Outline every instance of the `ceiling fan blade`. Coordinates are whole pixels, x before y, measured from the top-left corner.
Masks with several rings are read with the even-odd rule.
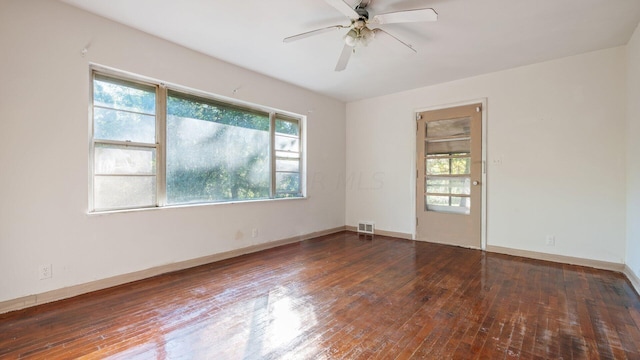
[[[336,26],[332,26],[324,28],[314,30],[295,35],[285,38],[284,38],[283,42],[287,43],[305,38],[312,36],[321,34],[333,30],[337,30],[345,28],[348,28],[348,26],[338,25],[334,25]]]
[[[348,4],[346,3],[342,0],[325,0],[325,2],[332,6],[349,18],[352,19],[357,19],[360,17],[358,13]]]
[[[354,49],[350,46],[345,44],[336,66],[335,71],[341,71],[345,69],[349,60]]]
[[[438,15],[433,8],[425,8],[423,9],[407,10],[403,11],[393,12],[383,14],[379,14],[373,17],[368,23],[375,24],[388,24],[397,23],[416,22],[433,21],[437,21]]]
[[[412,46],[408,44],[384,30],[379,28],[375,28],[377,29],[373,29],[373,30],[377,37],[379,33],[381,33],[392,38],[402,44],[415,53],[417,53],[417,50],[412,47]]]

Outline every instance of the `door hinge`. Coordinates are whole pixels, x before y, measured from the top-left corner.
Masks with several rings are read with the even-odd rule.
[[[416,170],[416,178],[419,178],[419,170]]]
[[[418,217],[416,217],[416,226],[418,226],[419,222]]]
[[[481,106],[477,106],[476,108],[476,112],[481,112],[482,111],[482,107]]]
[[[420,113],[416,113],[416,120],[420,120],[422,119],[422,115]]]

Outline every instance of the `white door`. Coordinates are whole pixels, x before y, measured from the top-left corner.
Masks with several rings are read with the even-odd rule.
[[[419,113],[417,124],[417,181],[416,200],[417,212],[416,239],[432,242],[475,248],[481,248],[481,244],[482,154],[482,119],[481,104],[463,106]]]

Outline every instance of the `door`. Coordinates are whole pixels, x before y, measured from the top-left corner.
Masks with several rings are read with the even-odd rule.
[[[432,242],[475,248],[481,248],[482,158],[482,120],[481,103],[452,108],[422,112],[417,115],[417,189],[416,193],[417,211],[416,239]]]

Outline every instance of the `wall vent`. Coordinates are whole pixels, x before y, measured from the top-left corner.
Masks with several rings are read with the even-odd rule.
[[[358,233],[373,234],[374,234],[374,223],[372,222],[364,222],[362,221],[358,223]]]

